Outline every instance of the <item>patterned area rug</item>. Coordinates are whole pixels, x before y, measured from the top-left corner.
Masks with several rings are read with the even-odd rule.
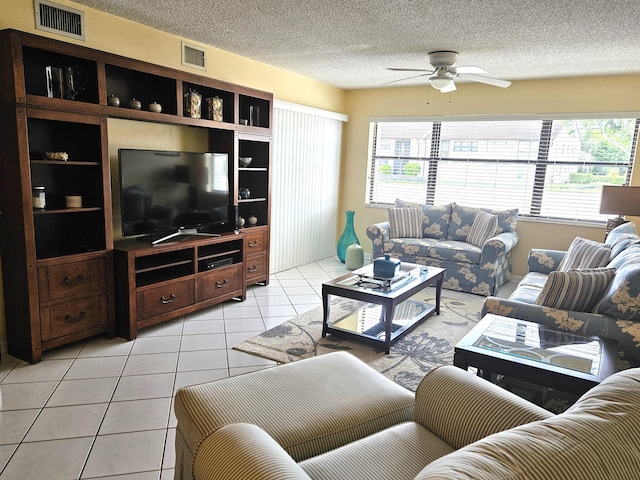
[[[425,374],[436,366],[453,363],[453,353],[455,344],[479,321],[481,308],[484,297],[444,289],[442,293],[440,315],[434,315],[419,324],[415,329],[391,346],[390,354],[385,355],[383,348],[329,334],[325,338],[321,338],[323,310],[321,306],[294,318],[240,344],[235,349],[282,363],[287,363],[339,350],[348,351],[381,373],[408,389],[414,391]],[[332,296],[331,318],[337,320],[357,310],[365,304],[361,302]],[[435,289],[429,288],[414,297],[414,299],[433,303],[435,298]]]

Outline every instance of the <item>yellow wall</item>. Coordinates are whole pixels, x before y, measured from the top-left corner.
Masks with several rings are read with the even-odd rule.
[[[187,71],[197,74],[273,93],[276,98],[287,101],[343,113],[344,105],[344,92],[340,89],[287,71],[241,57],[231,53],[172,35],[117,17],[94,10],[88,7],[63,0],[55,0],[55,3],[68,6],[85,12],[86,38],[84,42],[41,31],[35,29],[34,0],[0,0],[0,29],[11,28],[36,34],[160,65]],[[181,66],[181,40],[205,48],[207,56],[208,72]]]
[[[365,233],[367,225],[388,219],[386,209],[365,207],[366,173],[368,152],[369,122],[372,117],[412,117],[466,115],[597,113],[602,112],[640,112],[640,75],[576,78],[515,82],[507,89],[492,87],[480,84],[458,84],[458,88],[452,95],[440,93],[426,86],[385,89],[367,89],[346,91],[346,112],[350,120],[345,126],[345,138],[342,161],[340,210],[356,210],[355,220],[356,232],[366,251],[371,251],[371,243]],[[565,250],[576,235],[603,242],[604,230],[602,226],[571,226],[554,223],[526,221],[521,219],[517,225],[520,241],[513,253],[513,275],[523,276],[526,272],[527,255],[531,248],[547,248]],[[640,168],[635,168],[632,184],[640,186]],[[344,228],[344,214],[339,218],[338,233]]]

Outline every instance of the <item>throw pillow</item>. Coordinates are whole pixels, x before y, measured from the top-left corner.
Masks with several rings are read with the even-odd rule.
[[[391,238],[422,238],[422,212],[420,207],[409,207],[405,208],[390,208],[389,212],[390,234]]]
[[[629,263],[616,269],[616,274],[602,298],[594,310],[597,313],[605,314],[621,320],[631,321],[635,323],[640,316],[640,263]]]
[[[606,266],[609,261],[611,253],[611,247],[605,244],[585,239],[577,236],[571,244],[564,257],[558,266],[557,271],[568,271],[574,269],[597,268]]]
[[[493,236],[497,226],[497,216],[488,213],[481,210],[479,210],[476,215],[473,223],[467,237],[467,242],[479,247],[481,247],[487,239]]]
[[[591,312],[606,291],[615,274],[616,270],[612,268],[589,269],[562,271],[554,271],[550,273],[534,304],[562,310],[582,312]]]

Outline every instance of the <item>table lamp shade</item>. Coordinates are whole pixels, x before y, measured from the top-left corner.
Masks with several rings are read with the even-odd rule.
[[[615,214],[620,217],[625,215],[640,216],[640,186],[610,186],[606,185],[602,187],[602,194],[600,208],[600,213],[605,214]]]

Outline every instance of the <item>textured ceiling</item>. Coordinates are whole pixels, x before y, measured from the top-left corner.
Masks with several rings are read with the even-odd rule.
[[[345,89],[376,87],[413,74],[388,71],[385,67],[428,68],[428,52],[435,50],[454,50],[459,52],[458,65],[474,65],[484,68],[490,76],[509,80],[634,73],[640,73],[640,0],[260,0],[74,0],[78,3],[164,31],[300,74]],[[426,83],[426,77],[391,84],[397,86]]]

